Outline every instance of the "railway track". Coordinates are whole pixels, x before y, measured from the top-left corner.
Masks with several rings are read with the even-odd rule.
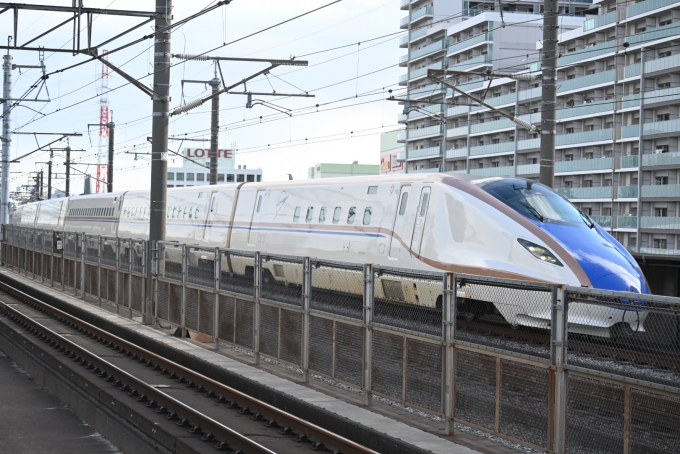
[[[348,454],[368,454],[374,451],[198,373],[138,346],[24,293],[6,283],[0,283],[0,290],[27,306],[20,310],[17,304],[0,301],[0,314],[56,351],[69,358],[104,381],[126,393],[140,404],[185,428],[193,435],[223,451],[247,454],[272,454],[276,452],[296,452],[302,444],[318,451]],[[202,395],[211,400],[226,413],[238,412],[240,417],[247,416],[270,429],[276,429],[281,439],[289,439],[292,443],[290,449],[275,451],[230,427],[219,421],[227,418],[211,416],[196,408],[192,403],[166,391],[167,385],[160,386],[146,379],[152,370],[159,377],[195,391],[194,396]],[[65,328],[88,338],[93,346],[89,348],[50,328],[37,317],[24,313],[32,311],[61,323]],[[126,357],[129,364],[146,369],[147,373],[132,373],[133,367],[124,367],[125,361],[113,361],[113,355]],[[102,345],[110,354],[95,353],[93,349],[102,352]]]

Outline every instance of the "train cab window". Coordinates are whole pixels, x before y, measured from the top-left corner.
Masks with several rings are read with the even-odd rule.
[[[295,210],[293,220],[294,222],[298,222],[300,217],[301,209],[301,207],[299,206],[295,208]]]
[[[402,196],[402,197],[399,208],[399,215],[404,215],[407,207],[408,198],[409,194],[408,192],[404,192]]]
[[[338,224],[341,216],[341,207],[336,207],[334,211],[333,220],[333,224]]]
[[[420,217],[424,217],[427,211],[429,196],[430,195],[426,193],[422,195],[421,206],[419,215]]]
[[[363,225],[369,225],[371,220],[372,214],[372,207],[366,207],[364,212],[363,221]]]
[[[377,186],[369,186],[368,189],[367,194],[377,194]]]
[[[356,207],[350,207],[350,208],[348,212],[347,224],[353,224],[356,216]]]
[[[308,207],[306,216],[305,221],[307,223],[311,223],[313,217],[314,209],[312,206]]]
[[[320,224],[325,223],[327,208],[327,207],[323,206],[325,207],[321,207],[319,214],[319,222]]]
[[[256,211],[258,213],[260,212],[262,201],[263,196],[261,194],[258,198],[257,206]]]

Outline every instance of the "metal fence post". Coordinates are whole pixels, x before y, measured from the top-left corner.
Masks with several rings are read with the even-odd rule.
[[[443,280],[442,308],[443,328],[443,336],[445,344],[444,367],[444,383],[443,396],[445,420],[446,420],[445,431],[446,435],[454,435],[454,402],[455,352],[454,342],[455,336],[456,282],[454,273],[445,273]]]
[[[552,301],[553,305],[551,337],[551,362],[554,367],[554,396],[550,396],[554,399],[553,415],[549,415],[553,417],[553,453],[558,454],[564,454],[566,447],[566,406],[567,378],[564,366],[567,360],[566,353],[568,332],[568,305],[564,298],[564,290],[562,285],[554,285],[552,293]]]
[[[363,384],[365,401],[365,405],[372,405],[373,396],[372,391],[372,334],[374,299],[374,283],[373,268],[372,264],[365,264],[363,269],[364,277],[364,298],[363,305],[364,309],[363,314],[364,330],[363,375]]]
[[[115,295],[116,313],[120,315],[120,299],[121,295],[119,294],[120,286],[120,238],[116,236],[116,242],[115,253],[116,257],[115,268],[116,272],[115,273],[116,278],[115,281],[115,289],[114,293]]]
[[[101,235],[97,235],[97,247],[98,251],[97,264],[97,294],[98,302],[100,307],[102,306],[101,289],[102,276],[101,269],[102,259],[101,261],[102,249],[102,240]]]
[[[132,319],[133,318],[132,309],[132,297],[133,299],[132,290],[132,284],[133,276],[132,278],[133,266],[133,258],[134,244],[131,237],[128,240],[128,284],[126,290],[126,300],[129,311],[129,318]]]
[[[219,348],[219,292],[220,288],[221,266],[221,252],[219,247],[215,247],[214,252],[214,296],[213,329],[213,336],[216,350],[220,349]]]
[[[260,307],[261,287],[262,267],[261,254],[259,251],[255,253],[254,274],[254,291],[253,322],[253,348],[255,364],[260,364],[260,332],[259,328],[260,324]]]
[[[81,277],[80,275],[81,283],[81,295],[84,302],[86,300],[85,291],[85,274],[86,276],[85,267],[85,260],[87,244],[86,243],[87,239],[83,233],[81,236]]]
[[[310,311],[312,284],[312,274],[311,261],[309,257],[305,257],[303,263],[303,278],[302,301],[302,328],[301,337],[301,364],[303,375],[303,383],[309,383],[309,377],[310,325]]]
[[[65,288],[65,271],[66,257],[65,259],[66,251],[66,240],[67,234],[64,232],[62,235],[62,239],[61,262],[61,270],[60,268],[61,276],[61,291],[64,292]]]
[[[181,245],[182,253],[182,286],[181,309],[181,317],[180,321],[181,327],[181,333],[182,337],[187,337],[186,322],[186,285],[187,281],[188,261],[186,244]]]

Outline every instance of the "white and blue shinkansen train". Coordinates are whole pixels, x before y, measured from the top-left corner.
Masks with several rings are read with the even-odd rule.
[[[167,190],[167,240],[190,244],[362,263],[430,271],[445,271],[649,294],[649,287],[637,263],[622,245],[568,201],[544,185],[520,178],[477,178],[472,175],[421,174],[187,187]],[[12,223],[18,225],[118,237],[146,239],[149,227],[149,191],[129,191],[56,199],[24,205],[15,212]],[[494,293],[495,297],[481,297],[472,285],[457,290],[459,296],[480,303],[463,307],[461,312],[471,319],[491,312],[498,313],[511,325],[550,328],[551,306],[531,303],[511,290]],[[645,311],[607,309],[585,304],[571,304],[569,315],[569,331],[608,337],[614,333],[644,331]],[[441,303],[441,290],[427,290],[404,280],[396,290],[393,282],[375,282],[375,297],[432,307]],[[274,279],[295,284],[301,277],[280,267],[269,271]],[[334,291],[362,292],[341,286],[342,279],[325,278],[325,286]],[[250,266],[230,260],[229,267]]]

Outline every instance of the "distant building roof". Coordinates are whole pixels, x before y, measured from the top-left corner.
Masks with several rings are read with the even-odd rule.
[[[320,163],[308,169],[308,178],[313,179],[313,178],[334,177],[348,176],[371,175],[378,175],[381,167],[377,164],[346,164],[324,163]]]
[[[381,144],[380,149],[381,152],[389,151],[398,148],[403,148],[405,144],[397,142],[397,137],[399,133],[402,133],[406,130],[402,128],[384,133],[380,135]]]

